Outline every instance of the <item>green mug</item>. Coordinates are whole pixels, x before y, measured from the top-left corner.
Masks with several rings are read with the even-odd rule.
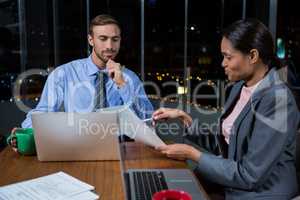
[[[34,139],[34,130],[31,128],[19,128],[7,138],[7,144],[11,146],[12,140],[16,139],[16,147],[19,153],[23,155],[35,155],[36,153],[36,151]]]

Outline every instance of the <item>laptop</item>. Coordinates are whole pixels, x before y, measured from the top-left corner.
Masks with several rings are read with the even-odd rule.
[[[121,170],[123,181],[123,185],[125,189],[126,197],[127,200],[151,200],[154,193],[162,190],[169,189],[173,189],[182,190],[192,195],[192,199],[204,200],[205,198],[200,189],[199,183],[193,174],[189,169],[132,169],[126,168],[125,161],[125,156],[126,152],[125,143],[121,136],[120,139],[120,160]]]
[[[38,160],[41,161],[74,161],[97,160],[120,160],[118,138],[117,110],[109,109],[98,112],[84,113],[48,112],[49,113],[32,113],[32,125],[35,131],[34,135]]]

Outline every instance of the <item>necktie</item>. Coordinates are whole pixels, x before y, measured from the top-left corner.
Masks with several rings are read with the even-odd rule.
[[[98,73],[97,71],[96,82],[96,87],[95,85],[96,93],[96,100],[94,105],[95,105],[94,111],[96,111],[98,109],[106,107],[106,98],[105,81],[105,74],[103,72],[99,71]]]

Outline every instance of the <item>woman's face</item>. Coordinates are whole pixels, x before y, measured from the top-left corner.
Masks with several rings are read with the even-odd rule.
[[[224,67],[225,73],[230,81],[234,81],[245,80],[251,79],[251,78],[254,73],[254,68],[252,64],[251,66],[250,59],[250,55],[246,55],[239,51],[233,48],[231,43],[227,38],[223,37],[221,44],[221,53],[223,54],[223,58],[222,65]]]

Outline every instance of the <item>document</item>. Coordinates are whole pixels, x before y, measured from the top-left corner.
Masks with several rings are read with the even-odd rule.
[[[87,192],[83,192],[72,196],[67,198],[66,200],[95,200],[99,199],[99,196],[94,193],[95,192],[88,191]]]
[[[150,128],[145,122],[136,116],[136,115],[131,109],[127,108],[128,109],[121,109],[120,113],[119,114],[119,119],[120,133],[126,135],[131,138],[146,144],[147,145],[154,147],[162,146],[166,144],[157,136],[157,135],[154,128]]]
[[[73,199],[88,200],[94,200],[99,199],[99,196],[90,191],[94,189],[94,187],[75,178],[63,172],[59,172],[53,174],[30,180],[6,186],[0,187],[0,200],[54,200],[69,200]]]

